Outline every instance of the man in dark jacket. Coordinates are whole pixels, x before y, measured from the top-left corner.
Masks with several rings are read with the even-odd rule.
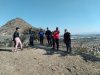
[[[47,31],[45,33],[48,43],[48,45],[51,45],[51,37],[52,33],[47,26]]]
[[[33,33],[32,28],[30,28],[29,33],[29,44],[30,46],[34,46],[34,31]]]
[[[64,38],[64,43],[66,44],[66,48],[68,53],[71,53],[71,36],[70,32],[67,31],[67,29],[65,29]]]

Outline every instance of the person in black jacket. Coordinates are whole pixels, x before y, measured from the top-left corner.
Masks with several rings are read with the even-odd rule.
[[[13,35],[14,46],[15,48],[16,44],[15,38],[20,36],[19,35],[18,29],[21,29],[18,27],[16,27],[16,30]]]
[[[19,27],[16,27],[16,31],[14,32],[13,37],[14,45],[15,49],[11,51],[17,51],[18,46],[19,44],[22,50],[22,43],[19,36]]]
[[[34,46],[34,31],[33,33],[32,28],[30,28],[29,33],[29,44],[30,46]]]
[[[47,31],[45,33],[48,43],[48,45],[53,45],[51,43],[51,39],[52,33],[47,26]]]
[[[68,53],[71,53],[71,36],[70,32],[67,31],[67,29],[65,29],[64,38],[64,43],[66,44],[66,48]]]

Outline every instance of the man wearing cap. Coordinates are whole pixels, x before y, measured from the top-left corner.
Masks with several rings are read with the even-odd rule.
[[[30,28],[29,33],[29,44],[30,46],[34,46],[34,31],[33,33],[32,28]]]
[[[48,45],[52,46],[51,45],[51,37],[52,33],[47,26],[47,31],[45,33],[48,43]]]

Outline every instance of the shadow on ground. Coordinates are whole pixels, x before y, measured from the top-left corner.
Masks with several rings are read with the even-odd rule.
[[[48,46],[43,46],[39,45],[41,46],[36,45],[32,48],[41,49],[42,49],[46,51],[47,52],[43,55],[49,55],[60,54],[60,56],[67,56],[68,55],[75,56],[76,54],[71,53],[67,53],[66,51],[62,49],[56,50],[57,49],[52,49],[52,47]]]
[[[61,50],[52,49],[52,48],[48,46],[44,46],[36,44],[35,43],[34,47],[31,48],[42,49],[46,51],[46,53],[42,55],[49,55],[60,54],[60,57],[69,56],[73,56],[80,55],[83,59],[84,60],[87,62],[88,61],[92,61],[93,62],[97,61],[100,62],[100,58],[93,55],[88,54],[84,53],[79,53],[76,51],[77,52],[73,52],[70,54],[68,53],[62,49],[63,50],[59,49]],[[0,48],[0,51],[3,51],[12,52],[12,48],[8,48],[10,47],[6,48]],[[28,48],[28,47],[27,46],[27,48]]]
[[[3,51],[12,52],[12,49],[10,48],[0,48],[0,51]]]
[[[83,58],[86,62],[89,61],[95,62],[96,61],[100,62],[100,58],[93,55],[84,53],[82,53],[78,54],[82,57],[83,57]]]
[[[40,46],[35,45],[34,48],[42,49],[46,51],[47,52],[43,55],[49,55],[60,54],[61,58],[63,56],[69,56],[67,55],[72,56],[80,55],[83,59],[84,60],[87,62],[88,61],[96,62],[94,61],[100,62],[100,58],[90,54],[83,53],[79,53],[73,52],[70,54],[63,50],[64,49],[60,50],[52,49],[50,48],[52,47]]]

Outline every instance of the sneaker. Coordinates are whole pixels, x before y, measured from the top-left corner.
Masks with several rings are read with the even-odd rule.
[[[50,49],[54,49],[56,48],[52,48]]]
[[[23,51],[23,48],[21,48],[21,51]]]

